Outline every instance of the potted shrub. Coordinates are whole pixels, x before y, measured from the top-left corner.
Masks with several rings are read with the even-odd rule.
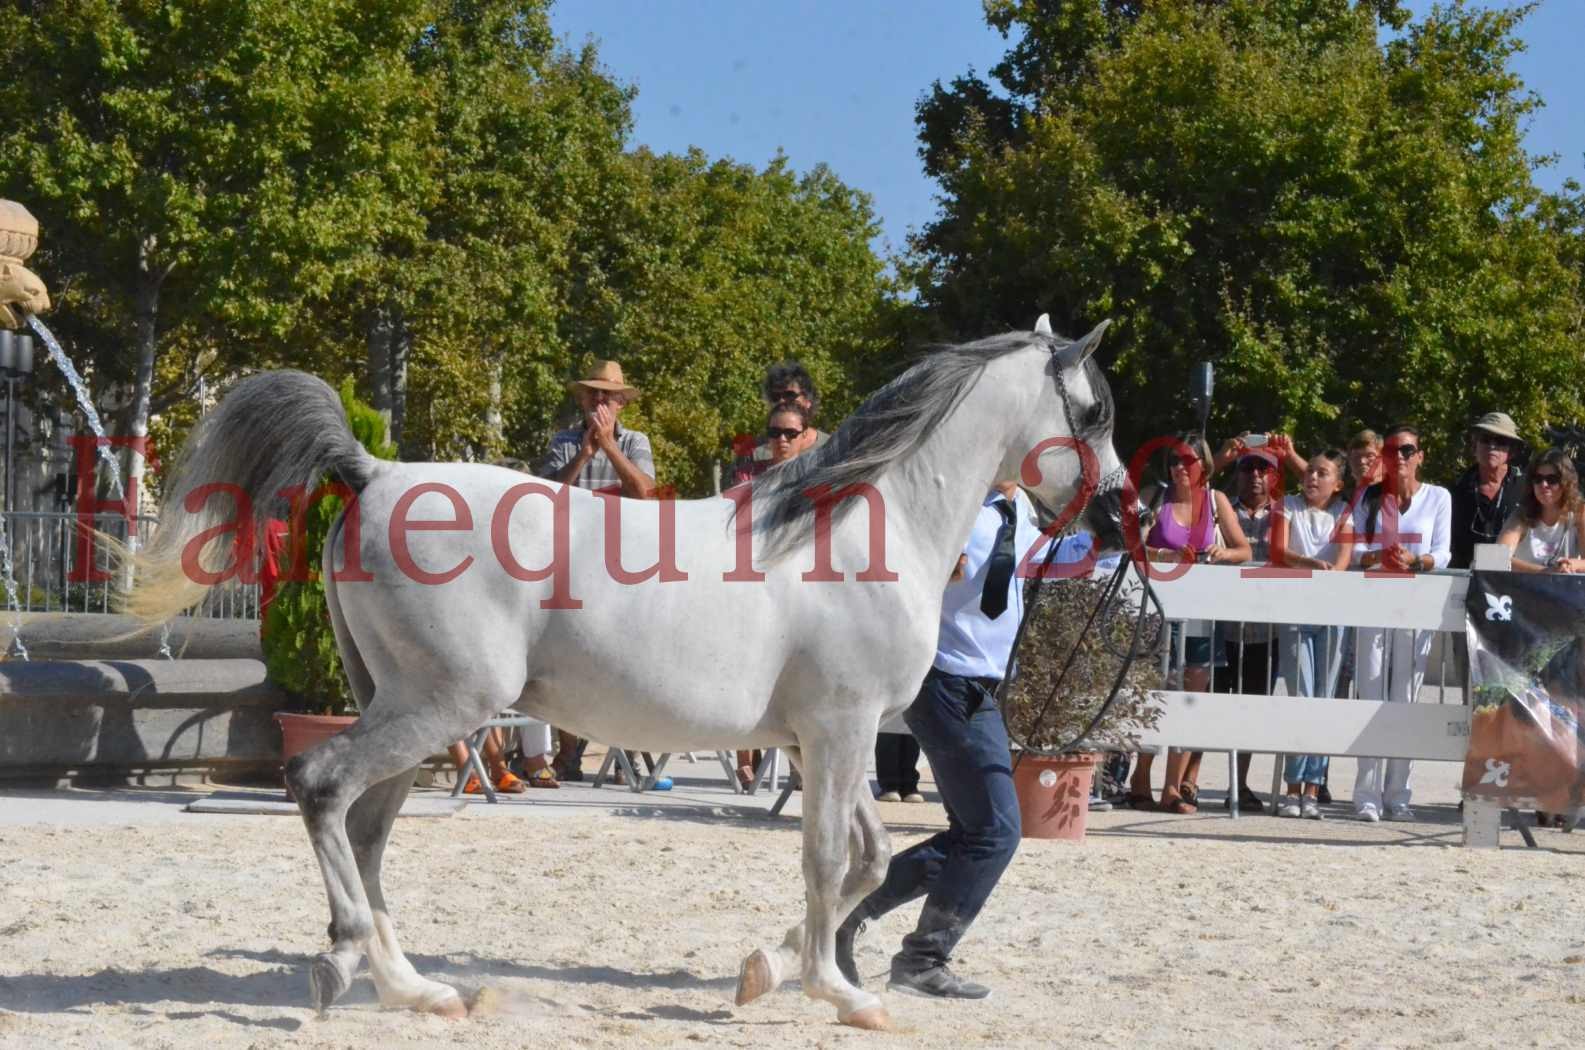
[[[1135,658],[1106,717],[1071,751],[1059,754],[1056,750],[1075,742],[1108,696],[1128,649],[1138,614],[1137,604],[1124,598],[1090,621],[1107,583],[1103,580],[1071,579],[1049,581],[1043,586],[1017,653],[1017,671],[1002,697],[1002,709],[1015,747],[1014,784],[1019,796],[1024,836],[1081,840],[1085,833],[1092,776],[1101,751],[1136,747],[1138,731],[1154,727],[1161,711],[1150,691],[1161,687],[1159,654],[1160,616],[1148,615]]]
[[[308,509],[304,532],[308,578],[281,582],[265,615],[261,639],[269,678],[295,698],[297,709],[277,712],[275,717],[283,732],[282,762],[354,724],[358,713],[341,665],[319,570],[326,536],[342,508],[342,500],[328,494]],[[396,449],[388,442],[386,424],[379,412],[355,397],[350,379],[340,388],[341,399],[354,435],[376,458],[395,459]],[[294,556],[289,537],[278,558],[283,574],[288,575]]]

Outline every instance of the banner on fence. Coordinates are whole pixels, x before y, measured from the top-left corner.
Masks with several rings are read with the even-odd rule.
[[[1475,571],[1466,597],[1468,635],[1473,711],[1462,787],[1467,796],[1491,800],[1501,805],[1557,811],[1578,807],[1585,798],[1585,748],[1581,745],[1580,722],[1585,699],[1585,576]]]

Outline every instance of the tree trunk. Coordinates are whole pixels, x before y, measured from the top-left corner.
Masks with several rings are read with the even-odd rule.
[[[390,440],[400,451],[405,425],[408,365],[412,346],[412,333],[400,308],[392,308],[392,337],[390,347]]]
[[[411,336],[400,308],[392,303],[384,303],[370,311],[365,327],[369,377],[374,407],[387,422],[389,440],[399,448],[405,419],[405,403],[407,388],[407,365],[411,348]]]
[[[499,455],[504,448],[503,375],[503,360],[501,354],[492,354],[488,360],[488,403],[486,413],[486,440],[490,443],[491,457]]]
[[[379,411],[389,428],[391,421],[391,318],[388,308],[384,304],[369,311],[366,318],[365,329],[368,366],[368,377],[371,390],[372,407]]]

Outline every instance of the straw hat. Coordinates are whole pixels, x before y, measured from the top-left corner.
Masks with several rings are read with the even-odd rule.
[[[639,390],[626,384],[620,364],[614,361],[596,361],[583,379],[572,381],[567,384],[568,391],[576,392],[576,387],[583,386],[592,389],[620,393],[633,397],[639,395]]]
[[[1480,417],[1471,427],[1471,431],[1483,431],[1516,442],[1520,440],[1514,421],[1508,414],[1501,412],[1489,412]]]

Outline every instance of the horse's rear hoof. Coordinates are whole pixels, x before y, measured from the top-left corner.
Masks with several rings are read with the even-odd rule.
[[[877,1005],[860,1009],[841,1019],[842,1024],[865,1030],[880,1031],[890,1030],[892,1026],[889,1015],[884,1007]]]
[[[743,961],[740,971],[735,998],[735,1004],[742,1007],[774,989],[775,982],[770,961],[765,952],[757,949]]]
[[[310,998],[312,1006],[320,1018],[325,1017],[329,1008],[350,986],[350,977],[344,971],[337,958],[328,952],[315,957],[310,969]]]
[[[450,1020],[462,1020],[467,1018],[468,1014],[467,1006],[457,993],[453,992],[448,996],[440,999],[432,1003],[428,1003],[420,1007],[421,1011]]]

